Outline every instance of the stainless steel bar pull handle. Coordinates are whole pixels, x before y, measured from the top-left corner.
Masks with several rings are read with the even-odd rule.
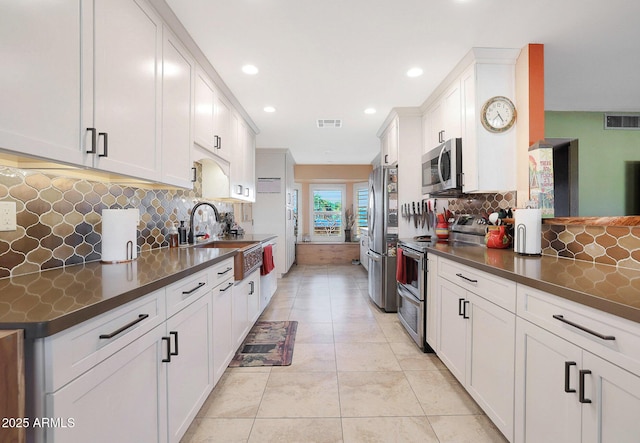
[[[615,340],[615,336],[607,335],[602,334],[597,332],[578,324],[564,318],[564,316],[558,314],[553,316],[553,318],[567,324],[597,337],[603,340]]]
[[[576,362],[570,361],[566,361],[565,364],[565,368],[564,391],[567,393],[575,393],[576,391],[575,389],[571,389],[570,386],[570,367],[573,366],[577,366]]]
[[[228,267],[227,268],[225,271],[219,272],[218,271],[218,275],[223,275],[227,273],[228,272],[234,268]]]

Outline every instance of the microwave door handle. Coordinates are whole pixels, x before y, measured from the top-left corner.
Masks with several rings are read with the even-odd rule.
[[[442,173],[442,157],[448,145],[444,144],[439,154],[437,166],[438,166],[438,173],[441,185],[442,184],[444,184],[444,179]]]

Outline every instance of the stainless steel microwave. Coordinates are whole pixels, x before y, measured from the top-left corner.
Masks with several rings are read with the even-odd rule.
[[[462,194],[462,142],[461,138],[455,138],[446,141],[422,156],[422,193],[425,194],[445,196],[454,196]]]

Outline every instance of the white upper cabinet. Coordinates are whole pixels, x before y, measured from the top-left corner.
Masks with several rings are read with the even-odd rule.
[[[183,187],[192,187],[192,175],[191,147],[193,140],[193,102],[195,71],[195,63],[193,59],[176,38],[165,26],[163,43],[162,100],[162,182]]]
[[[445,93],[440,96],[437,101],[428,108],[424,114],[423,119],[423,138],[424,140],[422,153],[425,153],[434,148],[448,139],[461,137],[461,93],[460,82],[459,79],[452,83]]]
[[[495,96],[505,96],[515,103],[515,63],[519,50],[502,50],[500,62],[494,60],[486,61],[481,58],[476,59],[462,75],[462,95],[463,125],[462,131],[463,167],[463,192],[507,191],[516,189],[515,165],[516,143],[516,133],[515,126],[502,133],[489,132],[481,123],[481,110],[486,101]]]
[[[103,0],[94,2],[93,45],[90,38],[85,38],[83,73],[84,77],[84,96],[93,97],[93,107],[85,106],[83,110],[83,128],[94,128],[97,133],[97,143],[87,139],[87,150],[95,151],[92,166],[102,170],[152,180],[160,180],[161,94],[162,22],[149,5],[140,0]],[[93,84],[93,91],[88,90]]]
[[[39,3],[0,0],[0,52],[4,56],[0,78],[0,150],[180,187],[192,188],[192,162],[207,158],[222,164],[227,173],[233,159],[242,187],[242,200],[255,200],[253,149],[254,127],[230,92],[223,87],[196,62],[206,63],[203,54],[185,49],[193,42],[181,41],[170,31],[167,23],[180,27],[174,18],[163,19],[146,0],[70,0]],[[244,116],[232,128],[232,118],[235,114]]]
[[[422,105],[423,144],[422,153],[427,152],[448,139],[462,137],[463,193],[509,191],[516,189],[515,174],[516,132],[514,127],[502,133],[489,132],[481,123],[481,109],[486,101],[495,96],[505,96],[515,103],[515,64],[520,49],[473,48],[460,62],[435,91]]]
[[[78,165],[84,162],[81,133],[78,129],[81,115],[81,92],[80,88],[81,64],[80,46],[81,42],[81,1],[37,2],[2,0],[0,4],[0,52],[2,56],[2,67],[0,76],[0,148],[17,152]]]
[[[197,144],[211,152],[215,152],[215,146],[213,122],[215,93],[214,88],[206,74],[200,68],[196,69],[195,92],[195,119],[194,140]]]
[[[224,97],[216,88],[207,74],[200,67],[196,72],[195,96],[196,106],[195,131],[195,143],[215,155],[225,160],[230,161],[234,146],[234,140],[235,136],[231,128],[231,106]]]
[[[390,166],[396,164],[398,160],[399,139],[398,118],[393,119],[380,138],[382,151],[381,154],[381,162],[382,166]]]

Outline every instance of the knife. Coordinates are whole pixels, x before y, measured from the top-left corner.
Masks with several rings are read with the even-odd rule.
[[[427,206],[425,201],[424,200],[421,202],[422,206],[422,218],[421,222],[422,226],[422,229],[424,229],[427,217]]]
[[[417,228],[417,220],[416,211],[415,202],[416,201],[412,202],[412,209],[414,225],[414,228]]]

